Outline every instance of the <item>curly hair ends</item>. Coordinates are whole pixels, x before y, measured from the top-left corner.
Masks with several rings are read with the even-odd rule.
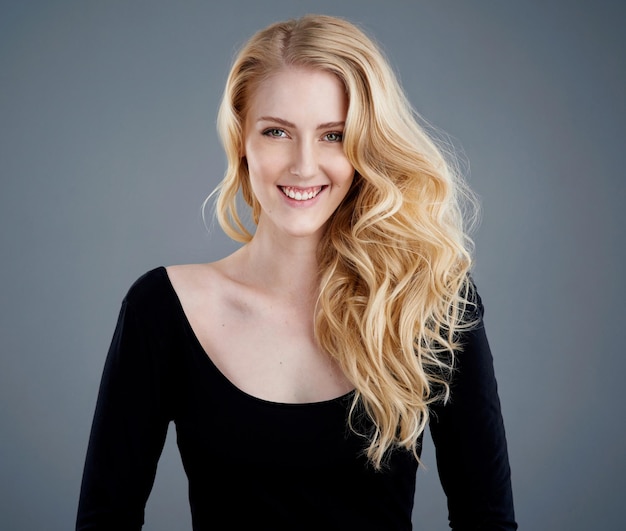
[[[216,207],[218,221],[229,236],[244,243],[252,238],[237,213],[236,200],[239,190],[252,211],[254,222],[258,222],[259,206],[250,189],[246,164],[242,154],[242,126],[250,96],[256,87],[276,71],[291,66],[323,69],[336,74],[345,86],[349,101],[344,137],[344,151],[357,173],[350,191],[329,222],[318,249],[320,291],[315,318],[315,333],[320,346],[335,358],[356,389],[351,415],[351,427],[358,431],[353,419],[357,411],[364,411],[374,424],[366,454],[374,467],[380,468],[388,451],[396,447],[410,449],[417,456],[417,444],[429,418],[429,405],[447,398],[459,331],[472,325],[472,288],[470,278],[472,242],[464,225],[464,208],[476,212],[477,203],[442,147],[429,136],[409,104],[389,64],[377,45],[353,24],[334,17],[310,15],[299,19],[276,23],[254,35],[239,53],[229,75],[217,122],[228,160],[228,168],[220,187]]]

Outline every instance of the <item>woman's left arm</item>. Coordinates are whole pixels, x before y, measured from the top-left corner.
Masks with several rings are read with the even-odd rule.
[[[483,307],[480,298],[476,293],[476,317],[479,323],[473,328],[462,333],[462,350],[457,353],[449,403],[432,408],[430,430],[436,450],[438,472],[448,503],[450,528],[459,530],[511,531],[516,529],[507,445],[492,357],[483,322]]]

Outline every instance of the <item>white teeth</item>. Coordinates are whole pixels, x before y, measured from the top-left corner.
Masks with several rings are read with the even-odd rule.
[[[308,200],[313,198],[319,194],[323,187],[315,187],[309,191],[297,190],[291,187],[280,187],[283,193],[290,198],[299,201],[303,201]]]

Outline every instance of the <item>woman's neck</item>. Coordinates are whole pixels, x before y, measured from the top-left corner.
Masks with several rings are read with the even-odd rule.
[[[318,280],[317,247],[319,240],[312,237],[302,238],[284,237],[268,231],[258,230],[251,241],[243,247],[231,257],[242,281],[271,295],[300,304],[314,303],[318,292]]]

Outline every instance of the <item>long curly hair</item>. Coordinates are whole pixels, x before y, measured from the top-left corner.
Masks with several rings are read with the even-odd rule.
[[[318,344],[335,359],[356,390],[349,418],[352,429],[368,438],[367,457],[376,468],[383,467],[388,450],[398,446],[411,450],[418,459],[417,445],[429,418],[429,405],[448,398],[455,351],[459,350],[458,332],[472,325],[468,310],[474,303],[469,273],[472,263],[472,243],[466,223],[478,213],[475,199],[464,183],[450,153],[412,109],[382,51],[374,41],[353,24],[340,18],[309,14],[301,18],[273,24],[255,34],[239,52],[230,71],[218,116],[218,128],[229,164],[222,183],[217,187],[216,216],[225,233],[235,240],[246,243],[253,237],[236,210],[239,192],[251,209],[253,222],[258,223],[260,207],[251,190],[247,167],[243,159],[243,126],[249,102],[257,86],[278,70],[292,66],[320,69],[334,74],[343,82],[349,101],[343,142],[344,152],[355,169],[355,178],[347,196],[330,219],[318,249],[320,291],[314,323]],[[356,422],[364,413],[371,422]]]

